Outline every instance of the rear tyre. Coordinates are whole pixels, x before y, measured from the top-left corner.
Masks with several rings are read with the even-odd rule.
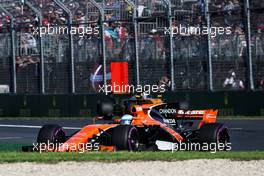
[[[129,125],[120,125],[122,126],[118,126],[113,129],[112,141],[112,145],[116,146],[117,150],[123,150],[134,151],[138,151],[139,149],[139,134],[137,128],[133,126]]]
[[[44,125],[40,130],[38,134],[37,141],[37,143],[42,144],[49,144],[47,143],[53,144],[57,144],[64,143],[66,140],[66,136],[64,131],[62,127],[58,125],[50,124],[48,125]]]
[[[228,129],[224,124],[218,123],[208,123],[210,124],[205,124],[201,126],[201,127],[198,131],[198,142],[201,143],[205,143],[210,144],[214,143],[218,145],[219,144],[225,144],[225,145],[230,142],[230,138],[229,134]]]

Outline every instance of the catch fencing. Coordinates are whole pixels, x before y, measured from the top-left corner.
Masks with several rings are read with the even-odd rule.
[[[1,92],[37,94],[84,93],[93,93],[98,92],[98,85],[107,84],[111,81],[110,63],[116,61],[127,61],[129,68],[129,84],[166,84],[168,90],[178,91],[185,90],[207,90],[211,91],[224,90],[264,90],[264,23],[263,4],[248,0],[223,3],[219,0],[203,1],[165,0],[41,0],[9,1],[1,0],[0,5],[0,86]],[[197,29],[205,28],[214,30],[219,27],[230,30],[228,34],[197,33]],[[45,34],[40,33],[42,28],[49,29]],[[180,27],[185,29],[183,34]],[[77,31],[71,34],[72,29]]]

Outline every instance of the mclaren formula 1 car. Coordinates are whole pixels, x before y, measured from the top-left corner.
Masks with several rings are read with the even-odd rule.
[[[206,110],[198,110],[180,109],[179,103],[167,103],[158,98],[144,98],[137,96],[123,101],[119,106],[122,110],[117,119],[114,110],[114,106],[112,102],[98,102],[98,119],[109,119],[115,116],[115,120],[104,124],[90,124],[77,131],[69,136],[66,135],[63,127],[54,124],[44,125],[40,130],[37,137],[37,145],[31,147],[30,151],[63,152],[72,152],[96,150],[99,151],[116,151],[120,150],[137,151],[174,150],[176,144],[189,144],[193,143],[202,144],[221,144],[225,146],[230,140],[228,129],[224,124],[216,123],[217,110],[210,109]],[[29,151],[29,147],[24,147],[23,151]]]

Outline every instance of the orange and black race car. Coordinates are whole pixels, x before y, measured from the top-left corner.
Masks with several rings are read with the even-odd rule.
[[[228,129],[224,124],[216,123],[217,110],[210,109],[206,110],[196,110],[180,109],[179,103],[165,103],[159,98],[144,98],[140,96],[136,96],[129,99],[122,101],[121,105],[122,113],[110,123],[106,124],[90,124],[84,127],[70,136],[66,136],[63,128],[57,125],[44,125],[40,130],[37,139],[37,145],[31,147],[30,151],[65,152],[75,152],[95,150],[102,151],[116,151],[120,150],[139,151],[173,150],[176,144],[182,143],[187,144],[193,143],[208,144],[212,143],[226,145],[230,140]],[[113,102],[100,102],[97,107],[99,116],[97,119],[109,119],[115,116]],[[29,147],[24,147],[23,151],[29,151]]]

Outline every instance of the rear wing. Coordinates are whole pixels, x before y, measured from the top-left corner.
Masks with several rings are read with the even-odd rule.
[[[210,123],[215,123],[217,118],[218,110],[210,109],[207,110],[188,110],[186,111],[182,110],[178,110],[176,114],[175,113],[174,118],[170,116],[170,118],[177,119],[195,120],[201,120],[201,121],[198,126],[199,129],[203,124]]]
[[[167,118],[174,119],[184,119],[201,120],[205,122],[206,123],[212,123],[216,121],[218,110],[212,109],[199,110],[185,109],[181,109],[180,104],[178,103],[163,103],[165,104],[161,104],[151,107],[156,110],[161,114]]]
[[[203,110],[184,110],[169,108],[164,108],[164,104],[162,105],[154,106],[150,104],[146,104],[139,106],[140,105],[133,106],[131,112],[134,113],[144,113],[144,111],[147,111],[152,109],[153,108],[166,118],[171,119],[182,119],[197,120],[201,120],[205,123],[212,123],[216,122],[217,114],[218,114],[218,110],[211,109]]]
[[[152,111],[152,110],[161,115],[160,117],[167,119],[184,120],[200,120],[200,122],[198,128],[200,128],[203,124],[208,123],[215,123],[217,118],[218,110],[211,109],[205,110],[181,110],[165,108],[164,104],[156,106],[154,106],[150,104],[145,104],[143,105],[136,105],[132,107],[131,111],[134,115],[136,117],[140,116],[144,117],[148,112],[149,110]]]
[[[194,119],[201,120],[205,122],[211,123],[216,121],[217,116],[218,112],[218,110],[210,109],[206,110],[186,110],[188,111],[182,110],[176,110],[178,111],[174,114],[176,119]]]

